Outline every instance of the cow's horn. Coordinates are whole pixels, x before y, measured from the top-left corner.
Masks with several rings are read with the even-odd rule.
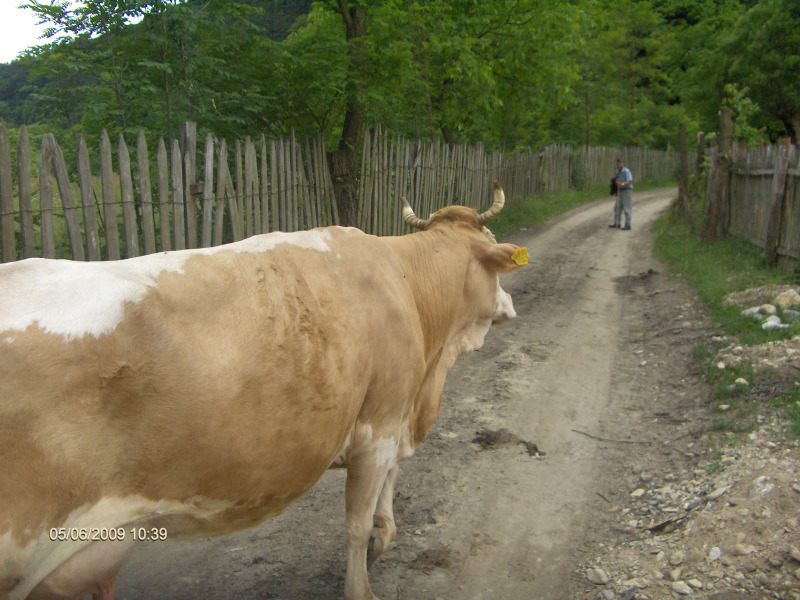
[[[421,219],[416,216],[408,201],[404,198],[400,198],[403,205],[402,214],[403,218],[411,227],[423,230],[427,229],[430,224],[430,220]]]
[[[494,189],[494,201],[492,207],[485,212],[479,215],[479,221],[481,225],[485,225],[495,217],[496,217],[503,207],[505,202],[505,197],[502,189],[499,183],[496,180],[493,185]]]

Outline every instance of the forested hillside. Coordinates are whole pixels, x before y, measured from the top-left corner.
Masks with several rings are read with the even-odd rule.
[[[798,134],[800,110],[800,4],[793,0],[505,0],[325,0],[313,3],[308,0],[147,0],[63,2],[28,0],[27,5],[52,26],[50,41],[0,69],[0,118],[12,127],[24,122],[72,139],[79,131],[95,136],[104,127],[109,133],[175,135],[182,120],[196,121],[200,130],[229,137],[260,133],[281,137],[294,129],[299,136],[321,132],[346,158],[364,124],[380,123],[406,136],[514,147],[556,142],[663,147],[673,144],[681,121],[690,130],[714,131],[720,104],[732,106],[737,122],[736,136],[754,142]]]

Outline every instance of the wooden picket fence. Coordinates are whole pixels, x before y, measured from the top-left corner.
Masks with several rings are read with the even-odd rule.
[[[95,174],[87,145],[81,136],[77,142],[77,168],[72,181],[61,149],[53,134],[44,134],[38,152],[38,179],[32,176],[32,147],[27,127],[21,127],[16,150],[17,162],[11,167],[9,138],[5,126],[0,122],[0,246],[3,262],[36,256],[82,260],[116,260],[160,251],[212,246],[271,231],[293,231],[340,223],[322,135],[311,139],[255,140],[248,137],[231,145],[208,134],[201,157],[194,123],[185,123],[179,140],[157,140],[154,161],[150,158],[154,149],[140,132],[134,158],[121,135],[114,148],[105,131],[101,136]],[[615,157],[623,155],[639,180],[674,176],[677,154],[638,148],[578,148],[555,144],[537,152],[530,149],[509,153],[485,150],[481,144],[452,146],[438,142],[410,141],[376,127],[364,133],[357,223],[364,231],[378,235],[396,235],[411,231],[401,219],[399,198],[404,195],[422,217],[448,204],[464,204],[482,210],[491,204],[491,184],[496,179],[502,183],[509,203],[546,191],[607,182],[613,174]]]
[[[508,154],[501,149],[486,151],[482,144],[450,146],[439,141],[427,142],[412,141],[399,136],[393,136],[378,126],[364,136],[359,211],[359,228],[378,235],[397,235],[411,231],[402,220],[396,200],[405,196],[419,216],[425,217],[444,205],[460,204],[484,211],[491,203],[492,181],[500,181],[509,204],[542,192],[566,189],[578,186],[608,183],[616,170],[616,158],[623,157],[636,175],[637,181],[674,176],[678,158],[677,153],[638,148],[590,147],[575,148],[564,144],[554,144],[537,153],[529,148]]]
[[[724,228],[727,233],[747,240],[774,255],[771,262],[783,261],[793,266],[800,258],[800,170],[798,166],[799,154],[795,146],[785,143],[761,148],[732,147],[726,173],[721,177],[708,177],[709,185],[723,185],[722,195],[726,204],[722,212],[727,221]],[[718,191],[709,189],[706,193],[708,197]]]

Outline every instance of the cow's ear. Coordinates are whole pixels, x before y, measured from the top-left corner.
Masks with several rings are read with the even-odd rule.
[[[484,246],[484,250],[485,254],[482,258],[482,262],[495,271],[505,273],[513,271],[527,264],[528,262],[527,248],[522,248],[510,243],[499,244]]]

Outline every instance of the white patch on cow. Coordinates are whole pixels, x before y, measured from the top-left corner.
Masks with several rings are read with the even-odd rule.
[[[389,436],[375,439],[372,424],[358,422],[344,446],[331,464],[329,468],[347,467],[350,457],[366,454],[371,454],[374,458],[374,465],[389,468],[396,461],[400,445],[399,441],[400,433],[397,438]],[[405,421],[398,431],[401,432],[408,428]]]
[[[397,439],[390,437],[386,438],[380,438],[374,442],[373,447],[377,466],[385,467],[389,467],[394,464],[398,453],[399,443]]]
[[[122,320],[126,304],[139,302],[156,283],[158,276],[164,273],[182,273],[185,262],[195,255],[212,255],[220,252],[251,253],[268,252],[283,244],[330,253],[332,236],[328,229],[310,231],[291,233],[276,232],[252,237],[242,241],[211,248],[166,252],[118,261],[88,263],[34,258],[0,266],[0,332],[23,331],[34,323],[47,332],[64,336],[67,340],[79,338],[87,334],[97,337],[114,329]],[[4,342],[12,344],[12,338],[7,337]]]
[[[492,320],[496,325],[509,319],[517,317],[517,315],[514,309],[512,300],[510,295],[502,289],[499,283],[499,275],[496,291],[496,303],[495,314]]]
[[[9,600],[23,600],[42,580],[49,579],[46,584],[55,588],[69,586],[71,581],[88,579],[92,581],[92,572],[100,576],[124,560],[134,542],[132,528],[138,525],[145,527],[149,518],[173,515],[192,515],[204,520],[232,507],[232,503],[209,502],[210,508],[200,507],[206,503],[196,499],[191,505],[172,500],[153,501],[140,496],[103,498],[93,505],[87,505],[73,511],[58,528],[67,532],[81,532],[93,529],[106,531],[123,527],[125,531],[125,540],[100,544],[84,552],[89,547],[98,544],[89,540],[52,541],[49,529],[40,534],[32,552],[28,549],[15,563],[25,567],[13,575],[21,575],[21,581],[10,594]],[[4,548],[2,539],[0,539],[0,548]]]

